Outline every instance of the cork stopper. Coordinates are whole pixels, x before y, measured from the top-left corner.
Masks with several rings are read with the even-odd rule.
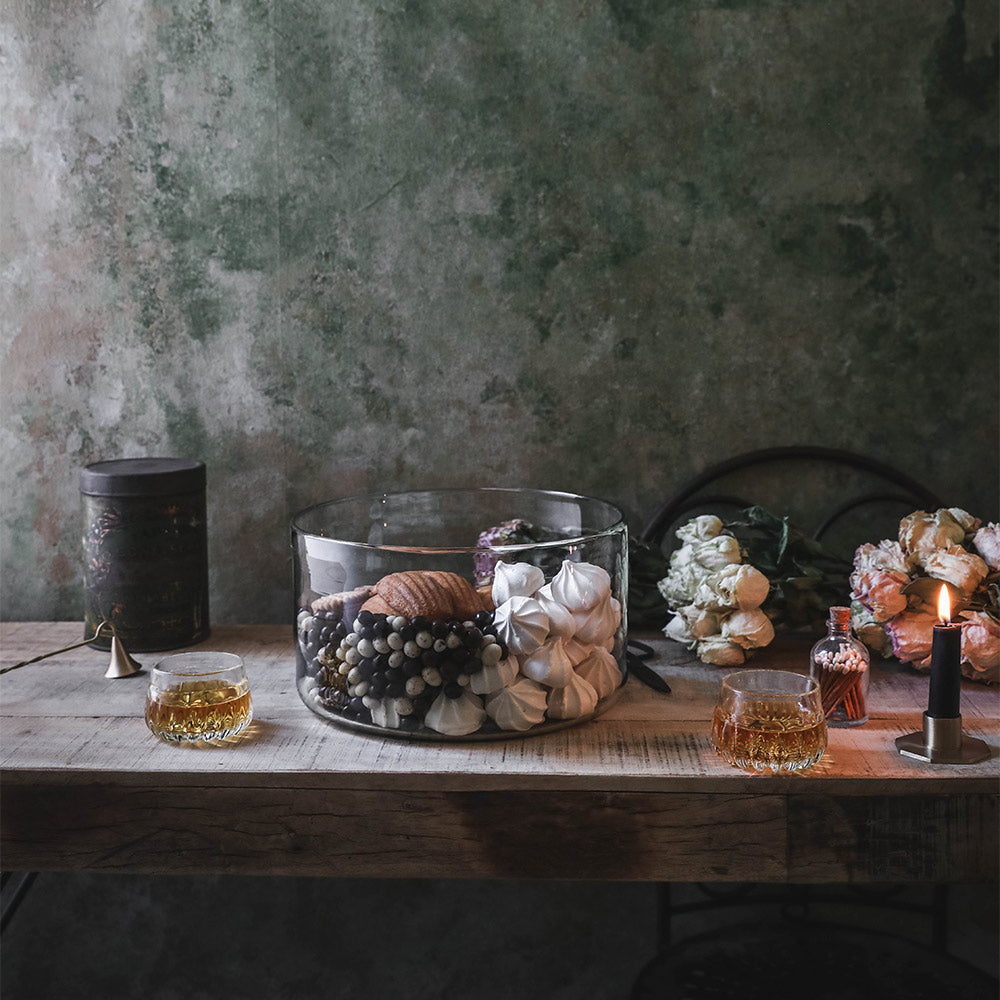
[[[834,606],[829,609],[829,618],[830,624],[842,629],[848,628],[850,624],[851,611],[849,607]]]

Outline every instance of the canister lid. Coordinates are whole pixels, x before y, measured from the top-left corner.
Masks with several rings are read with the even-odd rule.
[[[206,472],[204,463],[194,460],[175,458],[134,458],[103,461],[90,464],[81,469],[79,478],[81,494],[98,496],[159,496],[203,491],[206,484]]]

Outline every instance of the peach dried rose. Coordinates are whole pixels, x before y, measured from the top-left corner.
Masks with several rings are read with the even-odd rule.
[[[1000,679],[1000,624],[985,612],[979,611],[967,615],[962,628],[962,642],[963,675],[982,682],[995,683]]]
[[[966,532],[963,526],[949,510],[942,508],[931,514],[925,511],[916,511],[901,520],[898,537],[901,547],[906,553],[922,563],[924,558],[938,549],[961,543],[964,539]]]
[[[980,556],[969,552],[959,544],[932,553],[924,560],[923,569],[931,577],[952,583],[967,596],[971,596],[988,573],[988,566]]]
[[[901,613],[886,623],[885,627],[892,643],[893,654],[901,661],[910,663],[919,668],[929,668],[933,638],[933,627],[937,620],[937,616],[927,611],[919,609]]]
[[[884,622],[905,611],[908,605],[907,597],[902,593],[902,588],[910,581],[906,573],[871,568],[864,570],[856,570],[850,577],[852,598],[865,606],[877,621]]]

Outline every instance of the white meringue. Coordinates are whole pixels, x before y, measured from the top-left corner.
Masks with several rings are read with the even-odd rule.
[[[512,563],[498,562],[495,567],[492,594],[494,605],[498,607],[514,596],[531,597],[545,582],[544,573],[539,567],[526,563]]]
[[[396,699],[390,698],[379,699],[377,704],[370,708],[373,723],[384,728],[395,729],[399,728],[400,724],[400,716],[396,709],[395,703]]]
[[[560,687],[568,683],[573,675],[573,667],[562,640],[555,637],[548,640],[541,646],[522,660],[520,669],[525,676],[551,687]]]
[[[424,725],[444,735],[455,736],[467,735],[478,730],[486,718],[481,699],[464,688],[459,698],[451,698],[443,692],[437,696],[424,716]]]
[[[620,620],[620,613],[616,616],[611,597],[607,597],[589,610],[575,612],[573,616],[577,626],[574,638],[583,643],[598,644],[603,645],[609,636],[614,633]]]
[[[610,596],[610,576],[602,567],[586,562],[575,562],[564,560],[561,568],[551,582],[550,587],[552,598],[573,612],[591,609]]]
[[[511,655],[493,664],[484,664],[482,669],[471,674],[469,687],[474,693],[479,695],[492,694],[514,682],[519,670],[518,661]]]
[[[601,647],[595,647],[585,659],[574,667],[577,674],[589,683],[596,691],[599,699],[606,698],[618,688],[622,681],[622,673],[615,657]]]
[[[564,647],[566,652],[570,659],[572,665],[575,667],[589,655],[593,646],[579,642],[575,637],[564,641]]]
[[[594,711],[598,701],[598,695],[593,686],[577,674],[573,673],[569,682],[562,687],[552,689],[548,694],[547,713],[550,718],[561,719],[574,719]]]
[[[550,626],[549,618],[537,600],[522,596],[513,596],[497,607],[494,618],[498,636],[506,645],[509,652],[518,655],[529,654],[542,645],[548,634]]]
[[[566,639],[572,637],[577,628],[575,619],[567,608],[551,598],[551,590],[547,587],[543,587],[534,595],[544,611],[549,616],[550,624],[550,635],[556,635]]]
[[[486,711],[500,729],[507,730],[524,731],[544,721],[547,698],[546,690],[539,684],[522,676],[512,684],[487,698],[485,705]]]

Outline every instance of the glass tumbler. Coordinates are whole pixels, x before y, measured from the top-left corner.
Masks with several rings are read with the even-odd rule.
[[[169,743],[217,743],[241,733],[251,722],[253,714],[249,685],[242,658],[234,653],[198,651],[170,655],[160,660],[151,669],[145,709],[145,720],[150,731],[160,739]]]
[[[819,682],[805,675],[781,670],[754,669],[732,673],[723,679],[713,718],[712,731],[713,744],[721,757],[734,766],[751,773],[769,772],[773,774],[803,770],[820,761],[827,746],[827,727],[823,712]]]

